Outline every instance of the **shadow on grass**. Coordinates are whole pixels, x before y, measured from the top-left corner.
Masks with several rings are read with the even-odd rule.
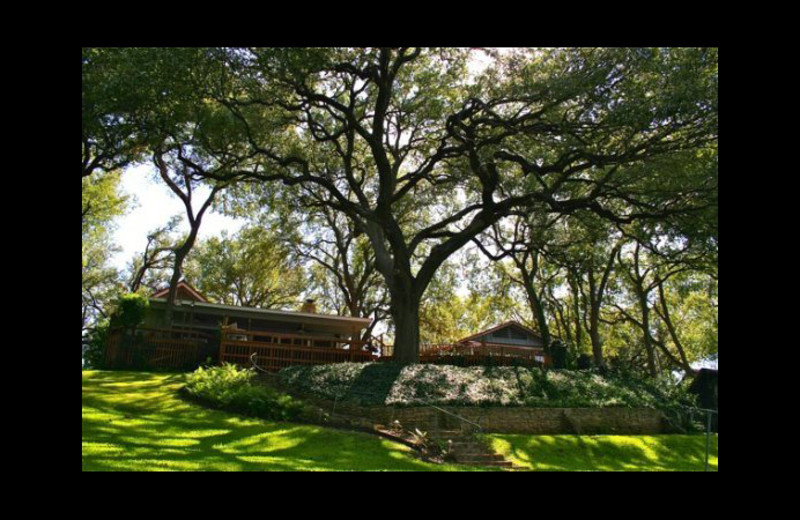
[[[202,408],[177,398],[176,393],[183,383],[183,376],[178,374],[103,372],[87,372],[83,378],[83,411],[82,416],[83,470],[206,470],[229,471],[270,470],[286,471],[315,470],[444,470],[456,468],[430,464],[411,458],[406,447],[371,435],[337,431],[315,426],[272,422],[232,415],[219,411]]]
[[[705,435],[677,435],[625,436],[603,435],[586,436],[568,435],[542,436],[492,434],[491,438],[496,449],[512,458],[517,463],[529,469],[551,471],[703,471],[705,467]],[[718,471],[718,436],[713,436],[709,466],[712,471]]]

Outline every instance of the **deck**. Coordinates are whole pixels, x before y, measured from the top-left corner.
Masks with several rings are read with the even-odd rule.
[[[380,352],[375,354],[365,349],[366,341],[305,334],[290,334],[238,329],[225,329],[215,334],[204,333],[188,329],[163,329],[139,327],[134,330],[114,329],[109,333],[106,355],[106,367],[116,369],[162,370],[188,371],[209,363],[231,363],[250,367],[254,360],[258,367],[267,371],[276,372],[288,366],[329,364],[344,362],[392,362],[393,346],[377,342]],[[462,366],[548,366],[551,360],[540,351],[528,348],[493,344],[472,343],[420,344],[420,363],[447,364]]]

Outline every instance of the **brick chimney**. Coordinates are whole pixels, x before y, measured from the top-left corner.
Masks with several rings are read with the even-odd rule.
[[[306,299],[301,308],[301,312],[308,313],[316,313],[316,309],[315,300],[310,298]]]

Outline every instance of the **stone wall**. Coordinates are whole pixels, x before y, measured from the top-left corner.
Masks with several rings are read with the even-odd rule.
[[[614,408],[538,408],[516,407],[440,407],[443,409],[481,426],[485,432],[535,434],[595,433],[600,434],[655,434],[664,432],[662,414],[656,410],[646,409]],[[369,407],[338,406],[338,411],[351,415],[367,417],[387,425],[396,419],[406,428],[419,428],[425,431],[434,431],[440,429],[460,429],[463,421],[444,412],[427,407],[419,408]]]
[[[485,433],[554,434],[653,434],[666,433],[670,431],[661,411],[644,408],[558,408],[441,406],[440,408],[481,426]],[[290,388],[284,387],[280,389],[302,399],[328,414],[335,410],[336,415],[346,415],[358,422],[365,419],[374,423],[388,425],[397,420],[407,429],[418,428],[423,431],[450,430],[461,429],[462,425],[468,428],[461,420],[444,412],[428,407],[359,406],[346,402],[335,402],[306,394],[301,394]],[[279,386],[278,377],[272,377],[266,383]]]

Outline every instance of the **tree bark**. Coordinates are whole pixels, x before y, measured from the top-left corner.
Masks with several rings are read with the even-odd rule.
[[[526,291],[528,298],[529,304],[531,308],[544,344],[545,353],[550,353],[551,336],[549,327],[541,298],[538,295],[531,283],[526,282]]]
[[[393,298],[391,308],[391,313],[395,326],[395,340],[393,361],[404,364],[418,363],[419,359],[419,299],[409,299]]]
[[[534,282],[534,277],[539,268],[538,261],[538,254],[534,253],[532,258],[533,262],[533,266],[530,272],[525,264],[527,255],[524,257],[522,262],[515,261],[521,274],[525,292],[534,317],[537,323],[539,331],[543,340],[545,353],[550,354],[551,335],[544,308],[542,299],[536,289]]]
[[[655,357],[655,347],[652,340],[650,332],[650,310],[647,298],[648,294],[641,285],[637,285],[636,290],[639,301],[642,319],[643,342],[647,358],[647,362],[648,372],[652,378],[658,375]]]
[[[692,368],[676,330],[669,313],[667,300],[664,289],[664,280],[659,280],[657,286],[659,290],[659,294],[661,305],[663,312],[659,314],[666,326],[676,348],[680,357],[680,364],[687,374],[693,375],[697,372]],[[657,314],[659,310],[656,308]]]

